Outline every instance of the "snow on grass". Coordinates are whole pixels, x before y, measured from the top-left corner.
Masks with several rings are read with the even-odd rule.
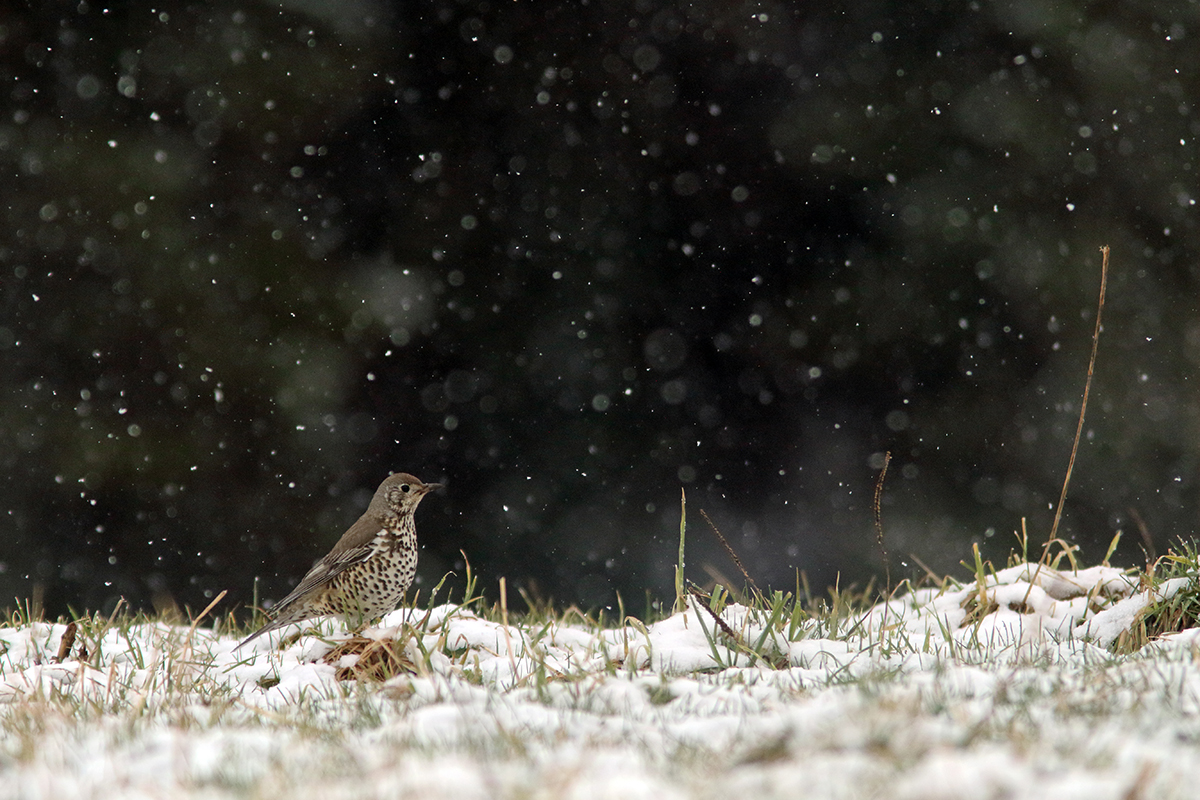
[[[60,664],[55,662],[67,625],[15,620],[0,629],[0,797],[39,798],[183,797],[666,798],[700,797],[911,798],[1195,798],[1200,781],[1200,633],[1190,628],[1123,655],[1113,649],[1152,613],[1196,590],[1190,575],[1154,583],[1108,566],[1068,572],[1023,563],[969,584],[919,590],[858,612],[799,614],[779,597],[748,607],[714,597],[712,606],[732,637],[693,598],[687,611],[648,625],[631,617],[610,628],[576,615],[503,621],[458,605],[398,610],[366,634],[412,664],[382,683],[344,679],[360,656],[348,651],[331,664],[322,659],[347,635],[331,622],[287,630],[237,650],[237,633],[144,621],[79,620],[77,644]]]

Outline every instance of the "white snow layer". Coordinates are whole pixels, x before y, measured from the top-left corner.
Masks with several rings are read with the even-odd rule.
[[[920,590],[833,625],[806,619],[790,625],[736,604],[720,612],[742,646],[720,633],[710,614],[695,607],[649,626],[632,619],[616,630],[561,623],[500,625],[459,606],[397,610],[368,635],[399,640],[419,671],[381,684],[340,681],[321,659],[338,637],[306,635],[276,651],[295,627],[236,651],[237,639],[208,630],[155,624],[110,629],[82,659],[53,663],[65,625],[39,623],[0,628],[0,798],[527,798],[946,798],[1191,798],[1200,796],[1200,634],[1190,629],[1123,657],[1107,649],[1138,621],[1140,611],[1191,583],[1186,578],[1146,591],[1120,570],[1102,567],[1066,573],[1026,563],[955,591]]]

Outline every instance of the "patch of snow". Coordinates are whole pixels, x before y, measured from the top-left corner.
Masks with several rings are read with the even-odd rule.
[[[398,641],[418,670],[375,685],[343,681],[323,658],[347,634],[331,621],[279,631],[238,650],[232,636],[156,623],[108,630],[95,642],[80,634],[89,655],[53,664],[65,625],[40,623],[0,629],[0,784],[21,798],[90,797],[499,797],[645,798],[720,797],[1064,798],[1191,797],[1200,777],[1193,742],[1200,740],[1200,636],[1195,629],[1164,637],[1138,653],[1118,656],[1107,650],[1145,611],[1192,584],[1183,578],[1147,591],[1121,571],[1103,566],[1069,573],[1025,563],[988,576],[985,585],[922,589],[879,605],[829,631],[820,620],[803,620],[788,639],[761,611],[730,603],[719,614],[736,638],[725,636],[708,613],[695,607],[648,626],[635,621],[607,630],[555,621],[533,626],[494,623],[460,606],[397,610],[365,636]]]

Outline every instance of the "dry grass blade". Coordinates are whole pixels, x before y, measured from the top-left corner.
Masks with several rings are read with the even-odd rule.
[[[909,556],[925,573],[925,577],[921,580],[928,579],[934,585],[941,585],[945,580],[945,576],[940,576],[936,573],[916,554],[910,552]]]
[[[753,579],[744,567],[739,557],[725,538],[703,509],[700,512],[730,557],[741,572],[748,584],[760,600],[763,596]]]
[[[55,663],[61,663],[68,658],[76,638],[77,626],[73,620],[67,626],[61,639],[59,647],[55,659]]]
[[[1144,551],[1147,565],[1153,565],[1157,560],[1157,552],[1151,535],[1148,527],[1136,507],[1130,506],[1128,510],[1130,517],[1134,522],[1137,528],[1142,541]]]
[[[222,590],[204,609],[191,623],[188,633],[189,641],[195,630],[199,624],[212,610],[226,595],[228,590]]]
[[[1151,785],[1159,767],[1158,763],[1147,760],[1142,766],[1133,782],[1122,796],[1122,800],[1143,800],[1154,795]]]

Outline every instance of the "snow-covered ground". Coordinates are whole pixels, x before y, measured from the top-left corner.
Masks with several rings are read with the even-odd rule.
[[[396,611],[368,635],[381,640],[395,636],[416,670],[380,683],[337,679],[338,668],[353,667],[354,655],[330,665],[321,659],[344,634],[325,622],[325,636],[265,637],[238,651],[235,636],[163,624],[113,626],[85,623],[69,658],[54,663],[66,625],[38,623],[0,628],[0,797],[29,798],[592,798],[1056,798],[1193,798],[1200,795],[1200,636],[1193,630],[1163,638],[1127,656],[1109,650],[1149,603],[1187,587],[1191,579],[1178,579],[1149,592],[1116,569],[1099,567],[1067,574],[1030,564],[998,572],[982,587],[919,591],[855,616],[794,619],[729,604],[720,613],[736,638],[719,632],[710,614],[694,607],[648,627],[635,619],[607,630],[577,617],[503,625],[458,606]]]

